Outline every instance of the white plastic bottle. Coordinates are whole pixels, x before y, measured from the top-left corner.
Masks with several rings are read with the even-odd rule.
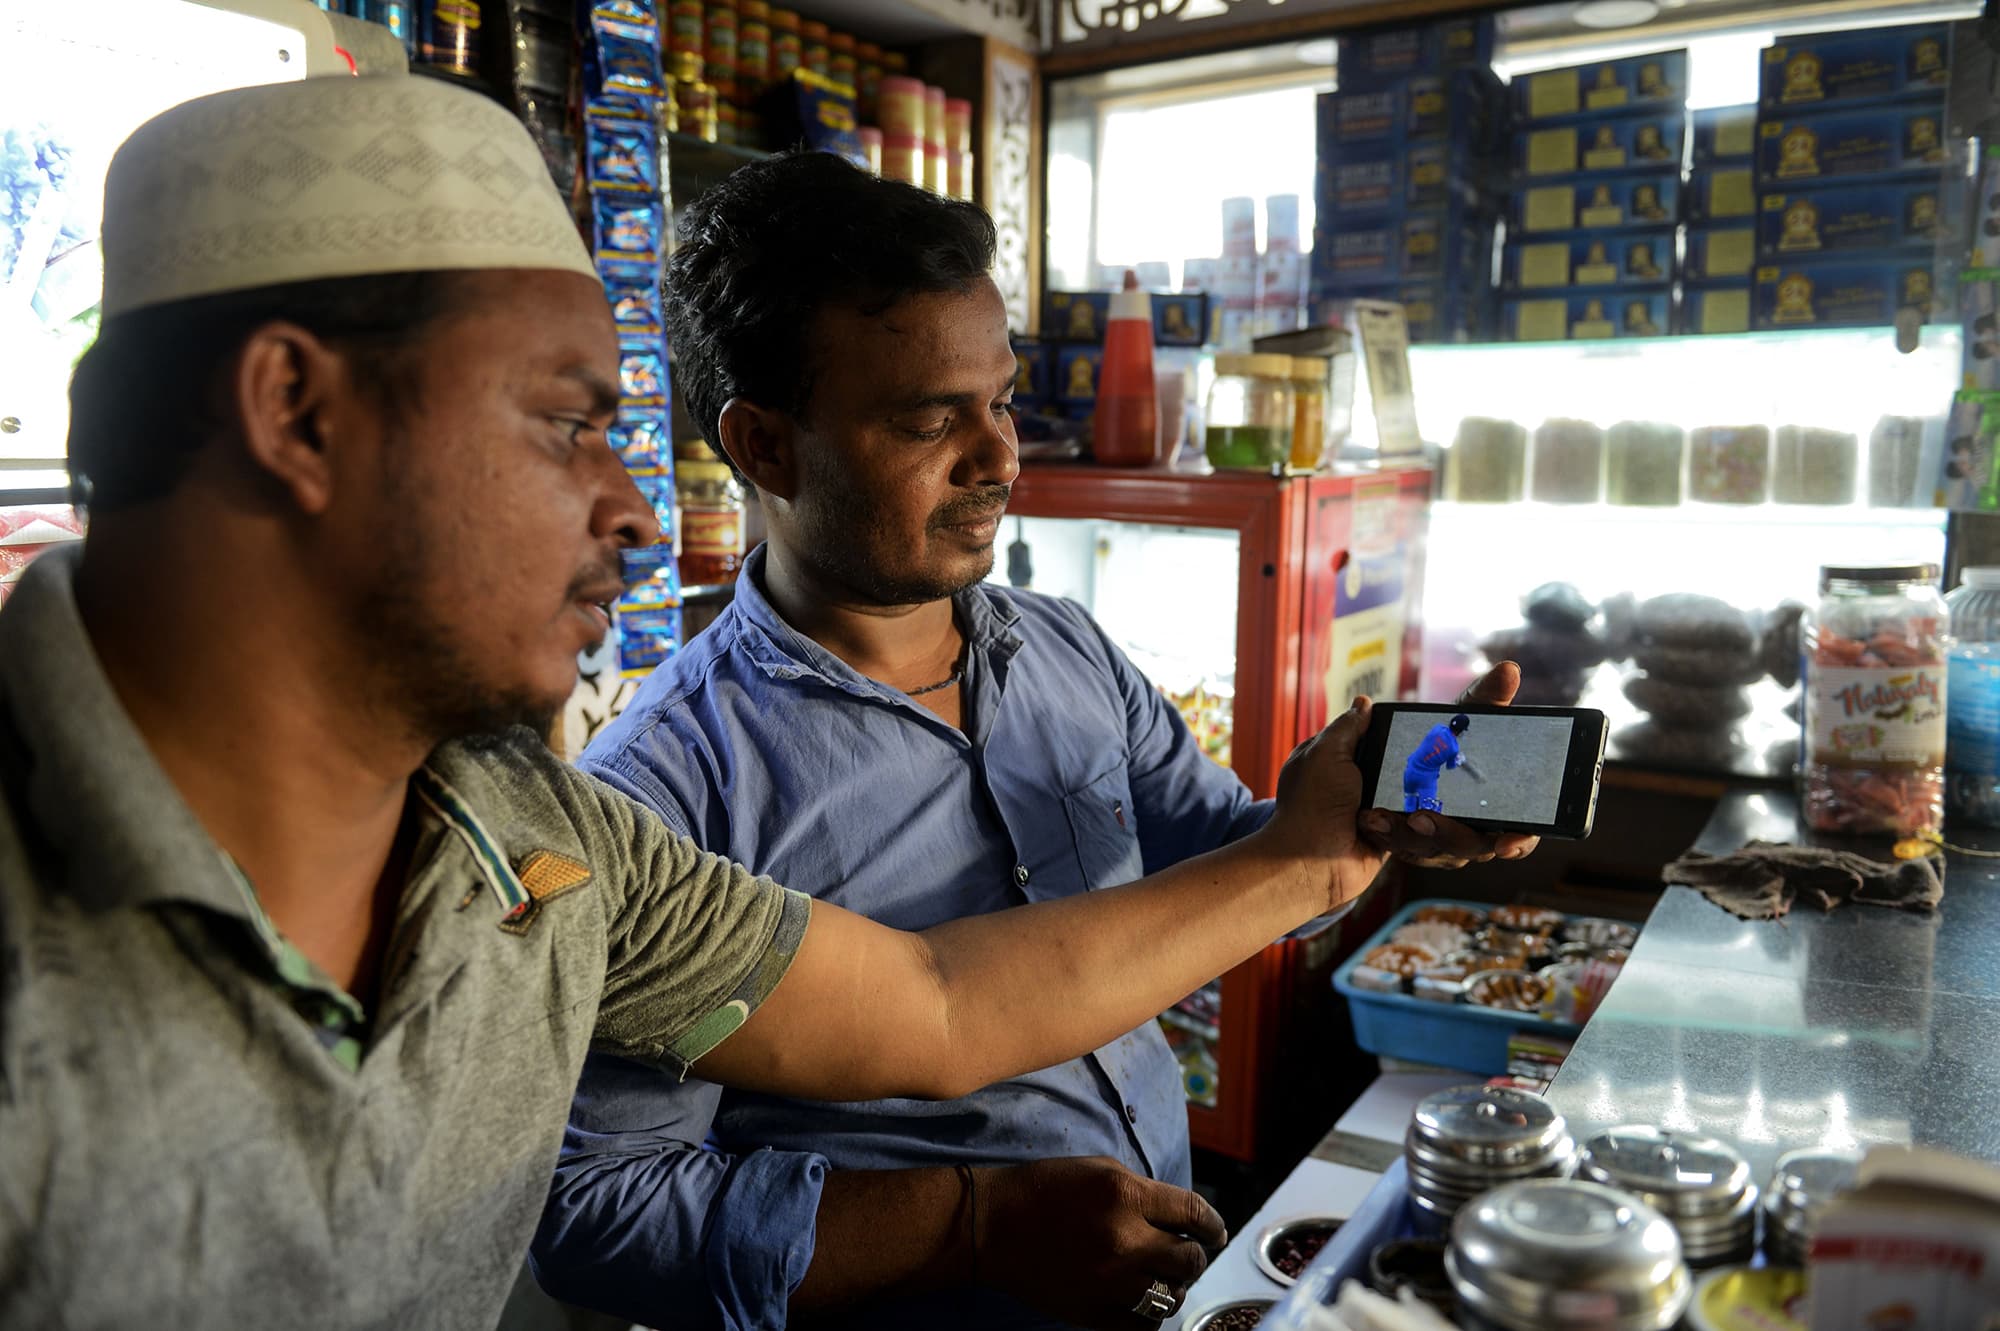
[[[1965,568],[1960,586],[1948,596],[1953,641],[1948,659],[1947,809],[1952,820],[1989,827],[2000,827],[2000,567]]]

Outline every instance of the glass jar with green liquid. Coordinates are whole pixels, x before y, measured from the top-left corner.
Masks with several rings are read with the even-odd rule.
[[[1216,375],[1207,400],[1205,451],[1210,464],[1217,469],[1243,469],[1266,470],[1289,463],[1293,439],[1294,411],[1291,358],[1283,355],[1224,353],[1215,358]]]

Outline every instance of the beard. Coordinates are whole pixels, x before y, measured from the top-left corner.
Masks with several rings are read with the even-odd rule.
[[[814,448],[801,452],[807,474],[805,489],[818,497],[810,509],[800,515],[806,561],[821,579],[842,587],[871,604],[887,607],[924,604],[951,598],[983,581],[995,565],[991,547],[967,563],[953,561],[953,567],[926,566],[920,559],[912,567],[888,568],[875,552],[896,549],[902,539],[883,504],[852,485],[849,476],[829,450]],[[1003,511],[1010,495],[1010,485],[989,485],[941,504],[927,520],[926,535]]]

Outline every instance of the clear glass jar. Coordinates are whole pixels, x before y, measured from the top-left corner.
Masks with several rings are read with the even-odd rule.
[[[1942,828],[1945,783],[1947,606],[1936,586],[1937,566],[1927,564],[1869,568],[1823,567],[1820,600],[1804,624],[1805,672],[1802,782],[1805,819],[1815,830],[1850,834],[1906,836]]]
[[[1293,468],[1307,471],[1318,470],[1322,463],[1326,445],[1326,421],[1329,393],[1330,362],[1323,357],[1294,357],[1291,362],[1294,399],[1294,418],[1290,461]]]
[[[1265,470],[1286,465],[1291,457],[1295,414],[1291,358],[1283,355],[1226,353],[1215,357],[1215,378],[1207,398],[1205,449],[1210,464],[1217,469],[1235,468]]]
[[[701,54],[694,52],[681,52],[675,56],[673,65],[678,131],[711,142],[717,142],[719,133],[718,103],[714,88],[704,81]]]
[[[2000,567],[1965,568],[1962,584],[1945,599],[1951,613],[1948,679],[1946,790],[1950,817],[1985,827],[2000,827]]]
[[[727,462],[682,460],[676,463],[675,480],[680,509],[680,542],[679,571],[683,586],[731,583],[745,560],[745,494]]]

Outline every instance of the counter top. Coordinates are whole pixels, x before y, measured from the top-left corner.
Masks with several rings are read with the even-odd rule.
[[[1777,921],[1740,921],[1687,887],[1669,887],[1644,927],[1631,959],[1561,1069],[1549,1093],[1579,1139],[1620,1124],[1643,1123],[1719,1136],[1743,1149],[1761,1181],[1784,1151],[1806,1146],[1850,1148],[1886,1143],[1925,1145],[2000,1162],[2000,861],[1953,855],[1946,861],[1944,904],[1932,915],[1847,904],[1828,915],[1806,906]],[[1797,842],[1802,830],[1789,795],[1738,790],[1723,801],[1697,845],[1708,852],[1727,852],[1754,838]],[[1979,849],[2000,850],[2000,834],[1954,830],[1953,840]]]

